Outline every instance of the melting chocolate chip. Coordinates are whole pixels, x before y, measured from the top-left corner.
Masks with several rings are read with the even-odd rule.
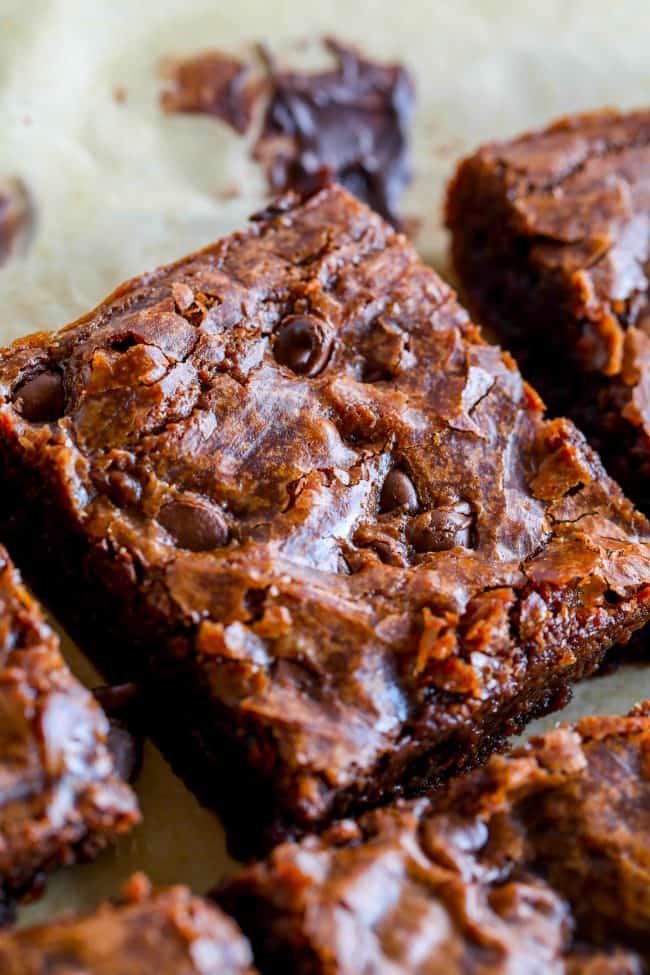
[[[158,515],[158,521],[169,533],[180,547],[194,551],[204,551],[220,547],[227,543],[229,532],[225,518],[220,509],[207,503],[196,500],[184,500],[180,501],[172,501],[163,506]]]
[[[107,715],[109,722],[109,732],[107,738],[107,745],[112,756],[116,772],[124,781],[133,782],[142,764],[144,738],[139,729],[141,708],[138,704],[138,687],[134,682],[116,685],[104,685],[93,689],[94,696]]]
[[[116,774],[126,782],[131,782],[135,779],[142,763],[143,741],[141,736],[137,736],[120,722],[111,720],[107,740],[107,744],[112,756]]]
[[[133,682],[111,685],[102,685],[93,689],[93,695],[109,717],[118,717],[126,721],[135,711],[135,705],[138,695],[138,686]]]
[[[382,512],[388,512],[400,509],[412,514],[418,510],[418,499],[416,490],[410,478],[401,470],[395,469],[389,472],[382,487],[380,499],[380,508]]]
[[[298,374],[313,377],[321,371],[328,361],[332,345],[332,339],[329,329],[324,321],[312,315],[302,314],[288,315],[282,322],[275,338],[274,353],[276,360]]]
[[[472,515],[470,507],[464,501],[452,506],[438,508],[427,512],[417,518],[410,527],[409,533],[409,540],[417,552],[437,552],[447,550],[457,546],[469,547],[471,540]]]
[[[52,369],[42,372],[20,384],[15,392],[14,398],[17,407],[26,420],[33,422],[51,422],[61,417],[65,409],[65,399],[63,385],[63,378],[60,372]]]

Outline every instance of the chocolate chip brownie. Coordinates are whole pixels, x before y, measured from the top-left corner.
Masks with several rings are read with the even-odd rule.
[[[625,639],[650,616],[650,527],[619,491],[579,432],[567,420],[546,420],[541,402],[506,354],[484,342],[448,287],[419,260],[406,238],[334,184],[303,201],[290,195],[259,216],[252,226],[190,257],[122,285],[98,309],[61,331],[23,338],[0,355],[0,453],[4,466],[0,526],[30,569],[32,579],[114,679],[139,681],[159,718],[155,734],[176,767],[252,846],[294,830],[320,828],[333,818],[400,793],[433,786],[448,772],[478,761],[528,718],[564,700],[567,686],[595,668],[611,643]]]
[[[493,975],[518,972],[534,975],[641,975],[650,961],[650,763],[650,710],[646,704],[627,717],[584,718],[575,725],[563,725],[504,757],[494,756],[485,767],[458,778],[430,802],[401,803],[331,827],[323,836],[277,847],[267,860],[248,868],[215,895],[236,915],[253,941],[259,965],[268,973],[323,975],[450,973]]]
[[[137,874],[127,885],[123,901],[116,906],[105,904],[93,914],[83,917],[69,917],[36,927],[0,934],[0,970],[6,975],[152,975],[254,975],[250,947],[232,920],[212,905],[193,895],[184,887],[173,887],[151,895],[146,880]]]
[[[10,914],[14,899],[32,893],[41,885],[43,873],[57,865],[95,854],[138,821],[137,801],[128,786],[117,776],[111,752],[107,746],[108,722],[94,699],[73,676],[61,656],[56,636],[45,622],[34,599],[26,592],[4,549],[0,548],[0,913]]]
[[[611,471],[640,506],[650,511],[650,303],[648,297],[648,268],[650,264],[650,111],[625,114],[608,111],[566,118],[549,127],[507,142],[486,145],[461,164],[449,191],[447,217],[453,236],[453,255],[463,288],[481,320],[493,328],[516,353],[524,369],[554,410],[568,413],[583,428]]]

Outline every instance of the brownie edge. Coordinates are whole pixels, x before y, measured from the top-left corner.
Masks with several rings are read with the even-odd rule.
[[[647,703],[625,717],[585,717],[573,725],[565,724],[502,757],[493,757],[485,767],[458,778],[429,802],[402,803],[334,825],[326,834],[276,848],[264,862],[251,866],[214,894],[218,902],[234,913],[253,942],[258,964],[270,975],[355,975],[362,970],[384,975],[461,972],[470,975],[522,972],[544,975],[641,975],[650,960],[650,766],[650,711]]]
[[[255,975],[250,947],[233,921],[212,905],[180,886],[150,893],[148,883],[142,875],[135,875],[126,886],[123,900],[116,905],[103,904],[95,913],[81,917],[67,917],[34,927],[0,934],[0,969],[4,975],[69,975],[78,972],[84,975],[164,975]]]
[[[471,308],[517,356],[529,379],[535,383],[552,410],[572,416],[601,454],[609,470],[644,511],[650,511],[650,300],[648,292],[650,197],[650,110],[625,113],[609,110],[563,118],[543,130],[530,132],[509,141],[489,143],[461,162],[449,188],[447,209],[454,263]]]
[[[135,795],[117,773],[108,745],[108,722],[92,696],[75,678],[62,658],[56,634],[49,628],[34,598],[26,591],[5,550],[0,547],[0,906],[10,913],[14,900],[38,893],[45,873],[60,865],[95,856],[101,849],[134,826],[140,819]]]

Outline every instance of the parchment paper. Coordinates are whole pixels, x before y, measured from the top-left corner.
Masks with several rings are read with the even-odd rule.
[[[448,3],[431,0],[319,0],[39,0],[0,0],[0,177],[21,177],[33,196],[37,224],[30,249],[0,269],[0,343],[32,329],[58,327],[91,308],[121,280],[179,256],[241,226],[264,199],[264,174],[248,157],[247,143],[216,119],[162,115],[158,105],[160,59],[215,47],[235,53],[264,38],[280,53],[301,39],[329,32],[359,45],[372,56],[407,61],[418,84],[418,107],[414,127],[416,178],[405,203],[405,213],[422,221],[415,240],[423,255],[444,273],[448,268],[439,212],[444,186],[456,158],[487,138],[507,136],[561,114],[606,104],[627,107],[650,103],[650,4],[645,0],[457,0]],[[230,867],[217,819],[199,807],[150,746],[137,784],[145,824],[94,864],[68,869],[51,878],[46,898],[21,912],[21,921],[46,918],[63,910],[91,907],[102,897],[113,895],[132,869],[145,869],[156,883],[186,882],[203,892]],[[582,684],[564,716],[625,710],[650,691],[650,670],[628,667]],[[97,682],[78,651],[66,642],[68,657],[85,681]]]

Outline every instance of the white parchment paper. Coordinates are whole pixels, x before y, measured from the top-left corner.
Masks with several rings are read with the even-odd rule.
[[[92,307],[125,278],[175,258],[241,226],[264,199],[264,180],[258,166],[249,159],[246,142],[219,121],[203,117],[163,116],[158,105],[160,59],[214,47],[235,53],[264,38],[280,53],[302,39],[329,32],[359,45],[372,56],[406,61],[418,86],[418,107],[414,127],[415,179],[404,210],[422,221],[415,241],[427,260],[446,272],[446,241],[440,218],[443,189],[456,158],[487,138],[507,136],[568,112],[606,105],[632,107],[650,103],[650,4],[645,0],[439,0],[208,0],[0,0],[0,178],[18,177],[28,184],[37,217],[31,248],[0,269],[0,343],[27,331],[60,326]],[[22,912],[22,921],[46,918],[63,910],[89,907],[114,892],[133,869],[145,869],[156,883],[188,882],[199,892],[214,884],[229,866],[219,822],[190,796],[150,746],[137,785],[145,818],[144,825],[94,864],[68,869],[51,878],[46,898]],[[564,718],[588,712],[624,710],[650,692],[650,670],[629,667],[582,684]],[[79,652],[66,641],[68,657],[85,680],[95,680]]]

